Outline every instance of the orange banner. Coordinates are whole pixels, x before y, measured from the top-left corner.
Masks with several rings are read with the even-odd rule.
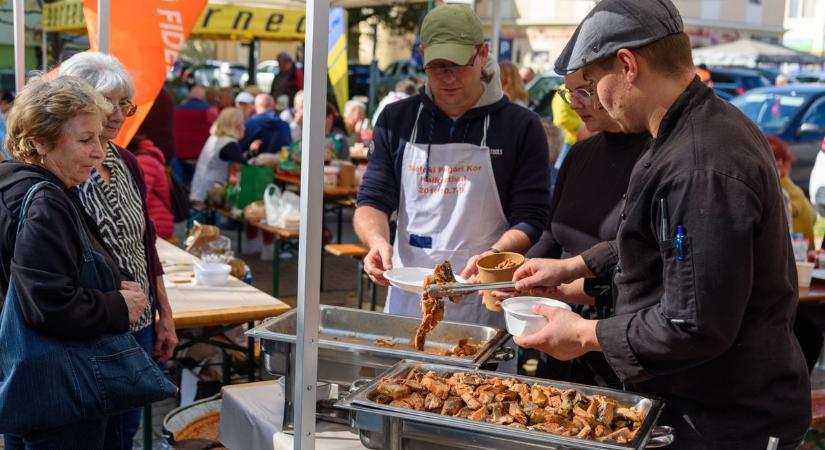
[[[120,145],[125,146],[135,134],[151,107],[165,80],[165,76],[176,60],[197,20],[208,0],[118,0],[110,2],[110,54],[118,58],[127,69],[135,85],[135,97],[133,101],[138,107],[137,113],[126,121],[115,142]],[[98,50],[97,12],[97,0],[83,0],[84,15],[88,31],[91,50]]]

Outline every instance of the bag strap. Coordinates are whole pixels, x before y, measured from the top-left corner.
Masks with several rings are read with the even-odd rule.
[[[30,187],[24,199],[20,211],[17,228],[18,235],[23,226],[31,203],[35,194],[44,188],[58,188],[55,184],[49,181],[41,181]],[[75,219],[81,229],[80,237],[82,246],[83,262],[91,262],[94,260],[92,252],[92,246],[86,231],[84,223],[73,203],[71,203],[71,209]]]

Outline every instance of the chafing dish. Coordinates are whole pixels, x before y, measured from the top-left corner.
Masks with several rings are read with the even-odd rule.
[[[349,386],[357,380],[374,378],[403,359],[413,359],[426,362],[445,364],[457,367],[478,368],[485,364],[492,364],[512,359],[515,354],[513,350],[502,346],[510,336],[505,330],[479,325],[444,321],[428,334],[424,352],[416,351],[410,344],[420,321],[418,318],[326,305],[321,305],[319,325],[318,364],[318,380]],[[245,333],[249,336],[260,338],[264,367],[270,374],[286,376],[287,411],[285,421],[291,420],[292,411],[297,321],[297,310],[293,310],[280,316],[268,319]],[[478,353],[470,356],[446,356],[437,353],[449,350],[462,338],[469,338],[471,343],[480,345]],[[395,341],[395,346],[383,346],[378,344],[378,340]]]
[[[614,450],[643,449],[650,443],[650,447],[668,445],[673,439],[669,427],[654,427],[664,405],[660,399],[627,392],[591,386],[520,376],[513,376],[526,383],[556,386],[561,389],[574,388],[586,395],[606,395],[625,405],[635,405],[636,409],[646,412],[646,416],[634,440],[626,444],[609,443],[556,435],[537,431],[514,429],[509,427],[402,408],[376,403],[367,398],[368,393],[375,390],[383,377],[404,376],[415,367],[423,371],[450,372],[468,372],[474,369],[404,360],[379,377],[364,385],[336,404],[339,408],[349,409],[351,426],[359,430],[362,443],[370,449],[397,450],[413,450],[438,448],[442,450],[473,449],[523,450],[530,449],[591,449]],[[512,375],[480,371],[479,373],[490,376],[507,377]]]

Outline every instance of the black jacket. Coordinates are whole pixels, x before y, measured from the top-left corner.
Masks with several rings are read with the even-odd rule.
[[[695,430],[682,427],[682,436],[697,435],[709,448],[746,449],[767,447],[768,436],[778,436],[785,442],[801,439],[808,427],[811,413],[810,384],[806,364],[792,329],[798,298],[796,273],[782,194],[771,150],[759,129],[736,108],[717,97],[697,77],[669,109],[649,150],[641,156],[632,173],[615,242],[600,244],[582,254],[588,266],[596,275],[615,266],[616,316],[598,321],[596,332],[609,364],[630,389],[663,396],[668,418],[687,418]],[[676,236],[679,225],[684,230],[681,247]]]
[[[128,311],[123,297],[118,290],[106,293],[79,287],[79,268],[81,264],[81,247],[79,233],[87,231],[80,229],[70,208],[74,206],[84,221],[94,249],[105,256],[116,281],[121,279],[119,270],[105,247],[94,223],[85,213],[77,197],[57,178],[47,170],[33,165],[6,161],[0,163],[0,283],[4,300],[11,274],[14,274],[15,285],[26,321],[37,331],[60,338],[86,338],[108,333],[128,332]],[[33,199],[25,223],[18,236],[17,229],[20,207],[28,189],[38,182],[44,180],[51,181],[60,187],[60,191],[53,189],[40,190]]]

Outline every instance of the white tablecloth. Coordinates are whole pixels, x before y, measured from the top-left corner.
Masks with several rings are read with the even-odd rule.
[[[293,450],[292,429],[282,433],[283,413],[285,399],[283,389],[276,380],[229,386],[223,387],[220,433],[219,441],[226,447],[233,450],[260,450],[270,448],[277,450]],[[318,421],[316,428],[316,450],[366,450],[361,444],[358,434],[347,426]]]

